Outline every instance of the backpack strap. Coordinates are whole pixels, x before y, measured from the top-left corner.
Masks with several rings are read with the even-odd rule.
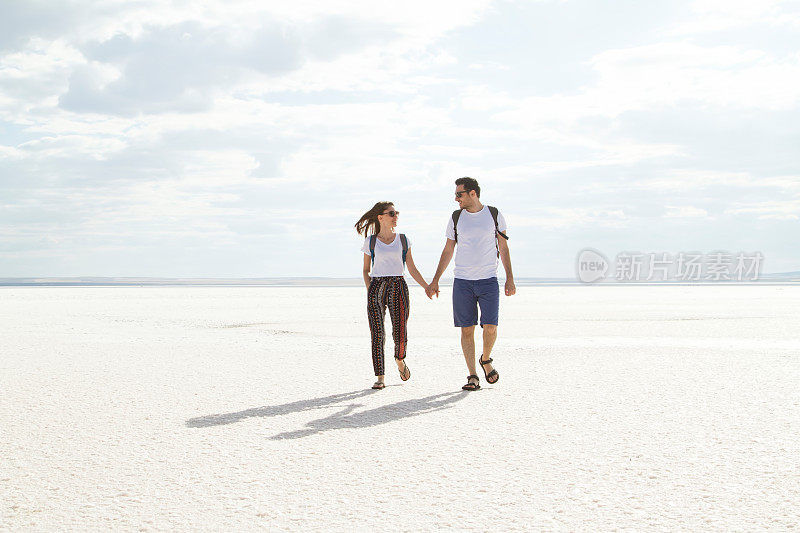
[[[374,234],[370,236],[369,247],[371,258],[372,263],[374,266],[375,253],[375,249],[377,238],[377,234]]]
[[[406,262],[406,258],[408,250],[408,242],[405,234],[399,234],[400,241],[402,246],[402,260],[404,265]],[[374,265],[375,253],[375,248],[377,240],[377,234],[370,235],[369,247],[372,264]]]
[[[504,239],[508,240],[508,236],[499,230],[498,219],[498,212],[499,212],[497,208],[492,206],[487,206],[492,216],[495,225],[496,235],[502,236]],[[499,258],[499,245],[496,236],[496,241],[497,255]]]
[[[457,223],[462,211],[460,208],[459,210],[455,210],[452,214],[453,226],[455,241],[456,243],[457,241]]]
[[[487,206],[493,218],[496,229],[497,234],[504,238],[505,240],[509,239],[507,235],[500,231],[499,232],[498,219],[498,212],[499,212],[497,208],[492,206]]]
[[[402,259],[404,266],[406,262],[406,258],[408,250],[408,242],[405,234],[399,234],[399,237],[401,241],[402,249]]]

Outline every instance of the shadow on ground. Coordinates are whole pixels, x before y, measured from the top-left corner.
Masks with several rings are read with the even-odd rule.
[[[277,416],[328,407],[333,405],[347,403],[343,409],[326,417],[308,422],[305,429],[282,433],[272,436],[271,440],[297,439],[336,429],[371,427],[401,419],[425,414],[453,407],[454,403],[466,397],[468,393],[462,391],[439,394],[416,399],[406,400],[359,412],[354,411],[363,404],[349,403],[356,399],[378,392],[373,390],[362,390],[289,403],[275,406],[260,407],[232,413],[208,415],[187,420],[186,427],[198,428],[232,424],[247,418]]]
[[[344,409],[329,416],[306,423],[307,429],[281,433],[271,437],[272,440],[293,439],[305,437],[331,430],[350,428],[361,428],[370,427],[409,417],[417,416],[453,407],[453,403],[466,397],[467,393],[463,392],[451,392],[415,399],[403,401],[360,412],[353,412],[361,405],[357,404],[350,404]]]
[[[231,413],[208,415],[187,420],[186,426],[192,428],[208,427],[235,423],[247,418],[256,417],[268,417],[284,415],[327,407],[334,404],[351,401],[378,392],[374,390],[368,389],[304,400],[273,406],[258,407]]]

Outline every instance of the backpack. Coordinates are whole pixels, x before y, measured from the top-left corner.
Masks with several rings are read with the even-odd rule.
[[[402,248],[402,261],[405,266],[407,251],[408,253],[408,243],[405,234],[399,234],[400,239]],[[371,258],[372,263],[374,266],[375,252],[375,248],[377,240],[377,234],[370,235],[369,247]]]
[[[496,231],[496,235],[500,235],[502,237],[506,240],[510,238],[499,230],[498,221],[498,208],[491,206],[486,206],[489,210],[491,214],[494,221]],[[455,241],[457,244],[457,223],[462,211],[460,208],[459,210],[455,210],[452,214],[453,226]],[[499,258],[499,247],[496,240],[497,253]]]

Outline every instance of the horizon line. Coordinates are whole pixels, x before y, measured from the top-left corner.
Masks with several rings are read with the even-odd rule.
[[[297,287],[330,286],[334,287],[363,286],[363,279],[356,277],[293,276],[289,277],[243,277],[231,278],[209,277],[160,277],[138,276],[64,276],[58,277],[35,276],[31,277],[0,277],[0,286],[34,287],[129,286],[241,286],[288,286]],[[515,284],[522,286],[573,285],[616,286],[644,286],[649,285],[670,286],[729,285],[800,285],[800,271],[769,274],[761,274],[757,279],[739,280],[626,280],[622,281],[612,278],[590,283],[583,282],[576,277],[516,277]],[[442,285],[449,286],[453,284],[453,277],[440,279]],[[504,280],[504,277],[498,276],[498,280]]]

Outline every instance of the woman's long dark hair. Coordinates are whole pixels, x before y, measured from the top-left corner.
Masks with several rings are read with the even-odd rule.
[[[370,210],[363,214],[355,225],[356,231],[366,237],[370,234],[376,234],[380,233],[380,224],[378,218],[386,209],[393,206],[393,202],[383,201],[375,204]]]

